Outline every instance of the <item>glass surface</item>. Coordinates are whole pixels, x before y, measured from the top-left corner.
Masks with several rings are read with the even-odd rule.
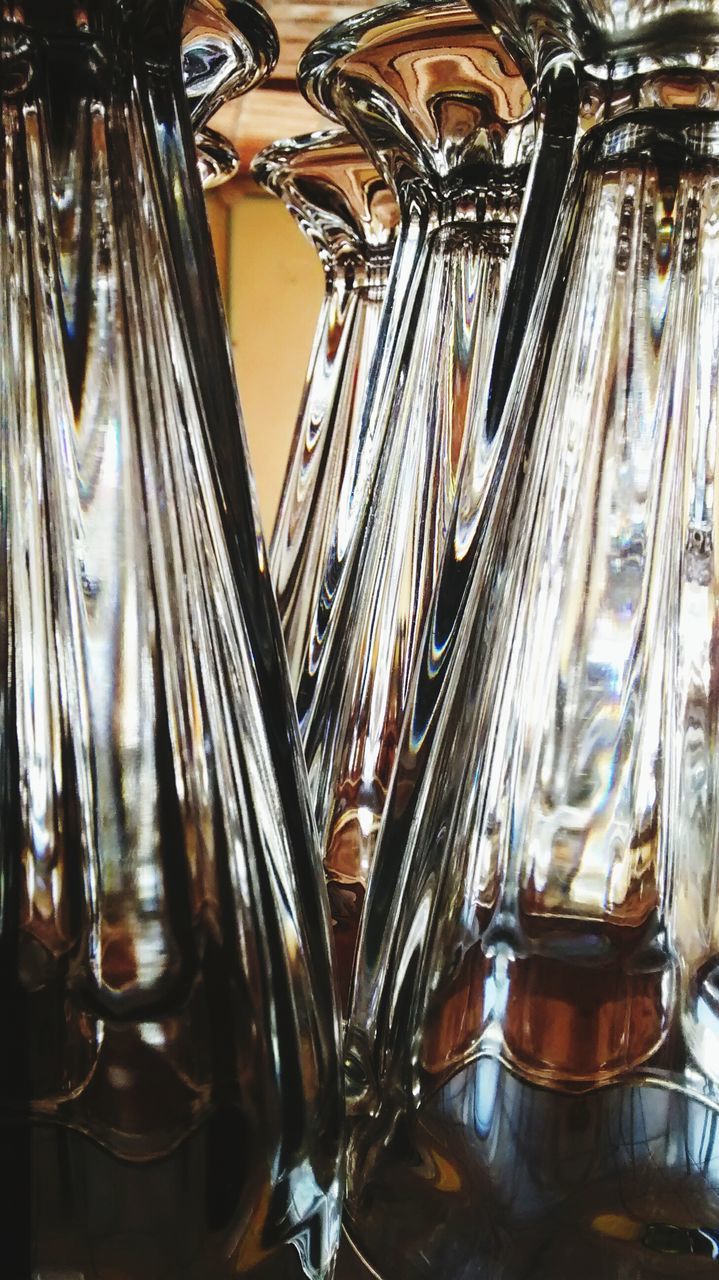
[[[270,565],[287,647],[292,683],[296,687],[311,638],[317,595],[327,558],[329,541],[338,520],[344,476],[355,468],[362,408],[375,349],[398,221],[396,201],[361,147],[347,133],[329,130],[275,143],[261,152],[252,163],[253,175],[264,187],[280,197],[317,250],[325,274],[325,291],[270,548]]]
[[[3,1275],[40,1280],[221,1280],[232,1275],[323,1278],[330,1275],[338,1228],[339,1069],[326,908],[280,630],[256,517],[180,65],[181,4],[100,2],[81,5],[36,2],[2,9],[2,177],[0,181],[0,496],[0,696],[2,700],[0,839],[0,1231]]]
[[[190,0],[186,7],[182,29],[182,74],[197,146],[201,177],[205,190],[220,185],[237,175],[241,160],[231,139],[211,125],[212,118],[229,101],[239,97],[261,83],[273,70],[279,55],[279,41],[273,24],[257,0]]]
[[[716,617],[715,521],[719,140],[711,9],[622,5],[633,38],[613,30],[619,6],[547,6],[502,13],[510,38],[541,91],[554,85],[542,146],[565,156],[570,132],[578,138],[555,233],[499,419],[491,501],[474,501],[476,476],[468,459],[408,712],[367,902],[347,1041],[351,1113],[348,1228],[379,1275],[617,1280],[710,1275],[719,1259],[717,956]],[[531,183],[519,235],[532,236],[530,209],[538,214]]]
[[[529,97],[524,81],[499,44],[461,3],[410,5],[402,0],[340,23],[311,44],[300,65],[299,80],[309,99],[353,128],[396,193],[402,222],[353,464],[345,473],[340,506],[316,598],[315,619],[298,677],[297,700],[328,878],[342,992],[347,992],[368,874],[395,756],[411,672],[444,541],[465,444],[465,428],[482,402],[508,259],[533,139]]]

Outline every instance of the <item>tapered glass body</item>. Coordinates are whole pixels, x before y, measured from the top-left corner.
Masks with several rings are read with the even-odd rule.
[[[0,228],[0,620],[0,1019],[0,1134],[2,1271],[9,1276],[208,1280],[233,1275],[326,1277],[331,1273],[338,1218],[339,1082],[326,912],[279,628],[256,520],[180,65],[181,5],[99,2],[83,6],[31,3],[4,13],[2,25]]]
[[[330,30],[308,50],[300,66],[300,80],[311,99],[342,117],[363,140],[396,192],[401,214],[401,229],[377,356],[363,410],[361,456],[346,484],[355,515],[349,539],[340,519],[326,564],[312,649],[308,649],[298,683],[298,706],[327,872],[342,990],[348,987],[368,873],[383,812],[405,705],[409,678],[443,546],[468,428],[485,392],[485,380],[532,141],[530,103],[524,82],[495,39],[460,4],[423,5],[400,3],[372,11]]]
[[[550,1280],[701,1276],[719,1256],[719,1154],[716,1145],[719,1057],[716,1016],[717,804],[714,755],[717,573],[714,562],[718,319],[716,305],[716,210],[719,152],[707,30],[689,58],[678,41],[689,27],[642,29],[647,13],[632,16],[634,46],[621,33],[603,69],[598,32],[588,55],[558,9],[537,47],[527,5],[526,27],[516,26],[541,77],[556,52],[576,91],[578,141],[547,263],[498,425],[492,503],[472,506],[473,475],[467,468],[412,698],[368,901],[347,1045],[351,1112],[349,1230],[380,1274],[528,1277]],[[451,593],[466,531],[480,533],[460,609]]]
[[[312,644],[318,592],[326,565],[329,543],[339,520],[345,477],[356,469],[362,410],[368,389],[398,222],[398,209],[394,197],[359,144],[345,132],[327,131],[273,144],[254,158],[253,176],[282,200],[318,251],[325,278],[325,290],[270,548],[270,570],[277,595],[294,688]]]

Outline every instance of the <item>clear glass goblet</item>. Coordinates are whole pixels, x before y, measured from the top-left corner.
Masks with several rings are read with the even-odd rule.
[[[329,885],[341,988],[347,992],[366,885],[404,713],[410,675],[442,551],[468,431],[482,401],[510,251],[533,142],[530,102],[524,81],[495,38],[454,0],[438,5],[399,1],[352,18],[329,30],[309,47],[298,68],[301,87],[313,103],[343,121],[362,142],[397,195],[401,228],[352,467],[346,470],[339,507],[316,595],[315,614],[297,683],[297,702]]]
[[[2,164],[0,183],[0,511],[0,779],[0,1232],[4,1276],[142,1280],[330,1276],[338,1235],[341,1116],[337,1018],[330,967],[328,919],[279,623],[254,506],[181,69],[182,4],[97,0],[80,4],[28,0],[3,7],[0,25]]]
[[[275,67],[279,54],[279,43],[276,30],[266,12],[256,0],[190,0],[185,13],[182,32],[182,61],[183,79],[196,141],[202,183],[206,190],[221,185],[237,175],[240,158],[229,136],[209,123],[225,104],[240,97],[264,81]]]
[[[256,157],[251,167],[256,180],[282,200],[317,250],[325,275],[325,290],[270,549],[270,565],[287,647],[292,684],[296,687],[311,637],[319,582],[327,561],[328,543],[339,517],[344,476],[355,469],[362,409],[369,382],[396,235],[399,212],[394,197],[359,144],[345,132],[327,130],[272,144]]]
[[[481,542],[461,606],[450,613],[457,635],[440,699],[432,698],[429,664],[418,674],[368,898],[347,1044],[351,1111],[349,1230],[378,1273],[414,1277],[442,1274],[561,1280],[581,1274],[593,1280],[704,1275],[719,1258],[717,963],[716,617],[715,519],[719,138],[719,18],[711,4],[566,5],[495,5],[511,47],[534,67],[535,83],[560,68],[567,106],[575,100],[575,152],[550,250],[516,366],[509,374],[498,434],[507,442],[481,524]],[[424,654],[444,662],[442,600],[450,598],[450,571],[435,596]]]

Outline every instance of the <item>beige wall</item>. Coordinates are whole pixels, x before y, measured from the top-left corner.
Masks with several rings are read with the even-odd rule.
[[[317,255],[280,202],[260,194],[241,193],[228,209],[221,191],[209,201],[211,225],[220,274],[225,289],[229,323],[247,435],[266,537],[270,534],[282,482],[322,296],[323,278]]]

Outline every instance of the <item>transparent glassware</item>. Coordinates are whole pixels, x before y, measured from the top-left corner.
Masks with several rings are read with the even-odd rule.
[[[186,9],[182,29],[182,63],[183,79],[196,141],[201,178],[205,189],[211,189],[228,181],[238,173],[240,159],[231,139],[211,124],[212,118],[226,103],[243,95],[266,79],[276,64],[279,54],[279,43],[276,31],[269,17],[257,0],[191,0]]]
[[[494,6],[517,57],[534,60],[536,82],[560,65],[565,116],[574,99],[577,143],[554,237],[500,417],[492,499],[482,507],[476,554],[460,606],[453,605],[457,555],[446,557],[415,681],[367,900],[348,1034],[347,1066],[350,1097],[348,1232],[379,1275],[604,1280],[707,1275],[719,1258],[719,1054],[716,993],[717,840],[715,504],[717,371],[717,203],[719,188],[719,18],[710,5],[547,5]],[[446,664],[444,607],[452,623],[452,661]],[[461,503],[454,533],[461,547]]]
[[[327,873],[342,993],[348,989],[367,878],[391,774],[413,661],[440,559],[465,443],[465,430],[481,400],[534,133],[528,91],[521,75],[494,38],[461,3],[421,4],[401,0],[342,22],[318,38],[305,53],[298,72],[301,88],[313,103],[344,122],[363,143],[398,198],[401,228],[352,467],[346,469],[337,516],[316,595],[315,616],[299,672],[297,703]]]
[[[329,540],[340,516],[340,496],[345,475],[355,469],[362,409],[374,356],[399,216],[395,199],[360,145],[347,132],[327,130],[275,143],[258,154],[251,167],[256,181],[282,200],[318,252],[325,276],[325,290],[270,548],[270,569],[277,596],[287,649],[292,683],[295,688],[311,639],[318,589],[327,559]]]
[[[337,1240],[341,1106],[338,1037],[327,910],[280,628],[260,535],[181,72],[181,4],[100,0],[82,5],[28,2],[3,8],[0,35],[3,164],[0,185],[0,512],[0,696],[2,700],[0,839],[0,1229],[3,1276],[41,1280],[221,1280],[226,1276],[329,1278]]]

